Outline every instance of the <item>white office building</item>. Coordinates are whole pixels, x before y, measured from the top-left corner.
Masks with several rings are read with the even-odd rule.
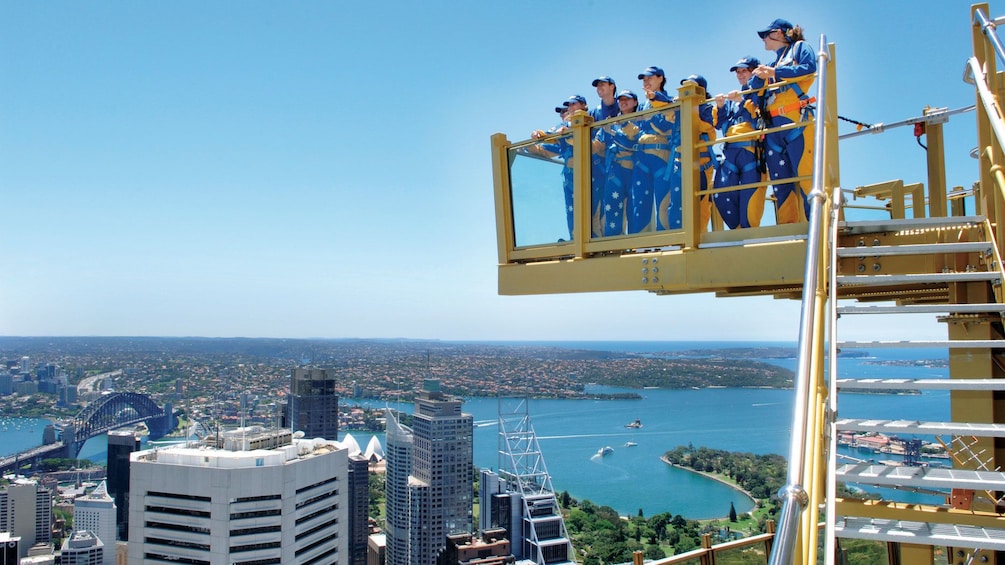
[[[210,445],[176,447],[135,452],[130,457],[130,488],[128,561],[131,565],[173,563],[236,565],[344,564],[348,563],[347,502],[348,451],[331,440],[294,438],[289,431],[266,431],[256,426],[225,433],[219,438],[207,438]]]
[[[0,490],[0,532],[8,532],[20,538],[19,554],[22,559],[27,556],[29,548],[36,544],[52,543],[52,503],[53,499],[51,491],[32,480],[18,479],[13,483]]]
[[[91,532],[83,529],[77,529],[64,541],[61,551],[61,565],[101,565],[108,563],[105,553],[112,553],[111,563],[115,563],[114,554],[114,542],[106,552],[105,546],[100,539]]]
[[[116,529],[116,516],[117,510],[114,499],[108,494],[106,484],[103,480],[93,491],[85,496],[77,498],[74,502],[73,519],[74,531],[86,530],[89,534],[98,538],[105,549],[102,565],[115,565]]]

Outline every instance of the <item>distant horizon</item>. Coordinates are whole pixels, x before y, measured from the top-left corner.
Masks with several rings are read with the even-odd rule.
[[[710,339],[581,339],[573,338],[563,339],[559,338],[539,339],[479,339],[390,337],[290,337],[268,336],[211,336],[189,335],[176,336],[164,335],[0,335],[0,339],[204,339],[208,340],[219,339],[257,339],[303,341],[315,340],[320,341],[409,341],[424,342],[429,341],[463,343],[628,343],[791,343],[798,343],[791,340]]]

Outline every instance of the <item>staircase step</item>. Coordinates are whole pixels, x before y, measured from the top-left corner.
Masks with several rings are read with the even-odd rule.
[[[841,286],[886,286],[900,284],[915,284],[948,283],[993,281],[1000,282],[1001,275],[997,272],[987,271],[972,271],[970,272],[927,273],[888,275],[837,275],[836,282]]]
[[[843,233],[853,234],[876,233],[883,232],[917,230],[958,227],[973,227],[986,221],[984,216],[961,216],[959,217],[912,218],[842,222],[838,224],[840,229]]]
[[[990,242],[957,242],[926,244],[887,245],[847,247],[841,247],[837,249],[837,257],[867,257],[901,255],[939,254],[954,253],[984,252],[992,249]]]
[[[835,525],[835,536],[842,538],[864,539],[878,541],[956,547],[981,548],[986,550],[1005,551],[1005,530],[959,525],[916,522],[855,517],[843,517],[838,519]]]
[[[844,314],[858,315],[863,314],[892,314],[915,313],[943,313],[948,314],[1005,312],[1005,304],[991,303],[983,303],[979,304],[921,304],[874,306],[840,306],[836,309],[839,315]]]
[[[938,379],[838,379],[837,386],[839,390],[969,390],[986,391],[1005,390],[1005,379],[960,379],[940,378]]]
[[[838,343],[838,349],[887,348],[973,348],[977,349],[1000,348],[1005,348],[1005,340],[942,340],[938,341],[847,341]]]
[[[863,463],[838,465],[835,474],[838,479],[847,482],[889,487],[910,487],[951,489],[956,488],[983,490],[1005,490],[1005,473],[994,471],[979,471],[959,469],[924,467],[892,466]]]
[[[1005,437],[1005,424],[956,422],[930,422],[922,421],[900,420],[858,419],[838,419],[835,423],[838,430],[849,431],[920,434],[936,435],[941,434],[970,435],[981,437]]]

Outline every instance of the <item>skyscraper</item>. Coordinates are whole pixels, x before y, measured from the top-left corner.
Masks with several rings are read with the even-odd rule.
[[[291,565],[313,563],[348,563],[347,533],[347,450],[327,440],[294,439],[288,430],[270,431],[254,426],[224,433],[220,439],[209,438],[209,444],[197,447],[175,447],[137,452],[131,456],[129,564],[174,562],[216,564],[246,563]]]
[[[369,512],[369,461],[358,451],[354,454],[350,455],[348,459],[348,498],[349,502],[347,506],[348,520],[348,546],[350,558],[346,565],[366,565],[367,557],[367,539],[369,532],[368,522]]]
[[[292,370],[290,399],[287,408],[293,430],[303,431],[306,438],[323,438],[331,440],[338,440],[338,397],[336,391],[336,380],[326,369],[308,368],[296,368]]]
[[[106,482],[102,482],[88,495],[74,499],[73,524],[75,532],[85,530],[99,539],[104,548],[103,565],[115,565],[116,531],[117,533],[116,520],[117,509],[114,501],[107,491]],[[78,547],[83,547],[89,545],[81,543]]]
[[[426,380],[422,391],[415,402],[411,428],[402,425],[392,413],[388,412],[386,489],[387,541],[387,565],[434,565],[439,552],[445,548],[447,534],[470,533],[472,527],[473,419],[471,415],[462,413],[462,400],[440,393],[438,380]]]
[[[10,533],[20,538],[19,556],[23,558],[31,546],[40,543],[51,543],[52,515],[52,503],[53,499],[51,491],[32,480],[20,479],[0,490],[0,531]]]
[[[115,430],[108,432],[107,465],[107,479],[106,483],[108,494],[114,498],[116,509],[116,517],[117,539],[127,541],[128,537],[130,462],[130,454],[141,449],[141,440],[131,431]],[[114,539],[110,541],[101,538],[107,547],[114,547]]]

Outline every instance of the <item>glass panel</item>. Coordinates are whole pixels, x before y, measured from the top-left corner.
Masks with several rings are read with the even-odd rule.
[[[594,237],[604,237],[664,230],[676,230],[682,227],[681,173],[677,155],[681,134],[679,124],[679,106],[673,105],[660,112],[642,115],[630,114],[592,129],[593,153],[591,177],[593,230]]]
[[[844,538],[839,539],[839,550],[844,556],[846,563],[867,563],[871,565],[888,565],[888,556],[885,542],[871,540],[867,540]]]
[[[748,547],[739,547],[724,551],[716,551],[716,558],[715,563],[718,565],[766,565],[768,557],[763,543],[759,543]]]
[[[572,135],[565,135],[510,150],[510,173],[514,236],[516,247],[556,243],[570,240],[572,231],[572,193],[573,187],[571,166],[572,152]]]

